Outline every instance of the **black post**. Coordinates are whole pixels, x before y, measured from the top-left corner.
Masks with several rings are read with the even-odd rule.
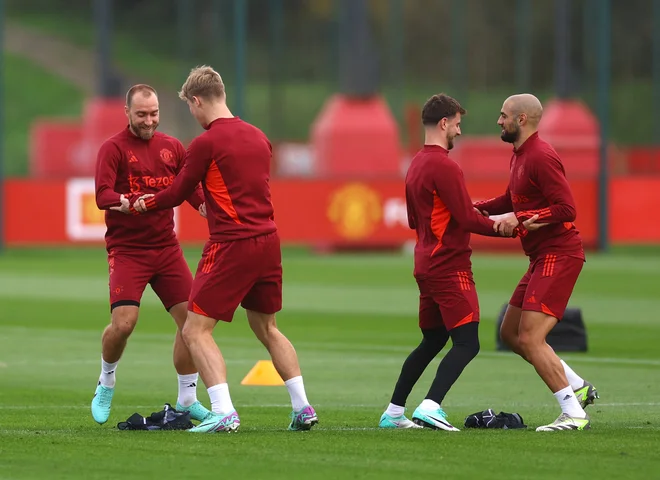
[[[0,114],[0,253],[4,248],[4,212],[6,207],[4,204],[4,157],[4,137],[5,133],[4,126],[4,107],[5,103],[4,86],[4,54],[0,58],[0,103],[2,114]],[[0,0],[0,52],[4,52],[4,23],[5,21],[4,0]]]
[[[469,37],[465,32],[465,18],[467,10],[466,2],[463,0],[452,0],[450,3],[450,19],[449,25],[451,56],[451,82],[454,92],[453,96],[459,99],[460,103],[464,106],[468,104],[467,95],[469,90],[468,86],[467,63],[467,42]]]
[[[599,174],[599,247],[601,251],[607,251],[609,247],[609,224],[608,220],[609,208],[609,177],[608,150],[610,119],[610,95],[611,73],[611,0],[601,0],[598,12],[598,59],[598,114],[600,125],[600,151]]]
[[[177,53],[178,61],[178,66],[181,71],[181,77],[177,89],[183,84],[191,69],[197,65],[193,60],[193,37],[195,29],[194,18],[195,0],[177,0],[177,41],[178,49]],[[192,135],[195,127],[188,114],[187,104],[182,101],[177,103],[176,112],[177,113],[175,121],[182,135],[187,138]]]
[[[516,8],[515,12],[516,20],[516,43],[515,66],[515,81],[516,87],[519,92],[523,92],[528,90],[531,84],[532,40],[531,30],[532,20],[532,0],[516,0]]]
[[[339,57],[340,91],[347,95],[355,97],[368,97],[376,94],[379,84],[375,51],[373,47],[366,0],[340,0],[339,17],[339,38],[340,46]]]
[[[100,97],[109,98],[120,96],[121,87],[119,79],[114,73],[112,65],[112,43],[113,21],[113,4],[112,0],[94,0],[94,16],[96,36],[97,64],[97,93]]]
[[[653,0],[652,11],[653,24],[652,37],[652,84],[653,110],[654,114],[653,121],[653,141],[655,145],[660,145],[660,0]]]
[[[246,57],[247,55],[247,35],[248,7],[247,0],[234,0],[234,35],[235,75],[234,95],[232,105],[232,110],[234,114],[246,120],[247,115],[246,111],[247,67]]]
[[[568,98],[571,93],[570,44],[571,46],[570,31],[570,0],[555,0],[555,92],[558,98]]]
[[[390,87],[392,88],[391,105],[395,118],[402,123],[404,119],[405,90],[404,31],[404,9],[403,0],[389,0],[389,33],[391,57],[390,74]]]
[[[270,116],[269,121],[270,136],[278,140],[281,130],[280,126],[283,113],[283,98],[284,92],[282,88],[282,73],[286,71],[286,64],[284,61],[284,17],[283,0],[270,0],[270,27],[269,84],[269,112]]]

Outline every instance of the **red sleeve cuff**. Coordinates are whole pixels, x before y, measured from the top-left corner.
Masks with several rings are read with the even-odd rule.
[[[513,238],[517,238],[515,237],[521,238],[525,237],[529,232],[521,222],[517,227],[514,228],[513,234]]]
[[[147,210],[152,210],[156,209],[157,205],[156,206],[155,196],[154,196],[144,199],[144,200]]]
[[[552,216],[551,209],[549,207],[535,210],[521,211],[516,213],[516,217],[519,221],[523,221],[529,219],[535,215],[539,215],[538,222],[544,219]]]

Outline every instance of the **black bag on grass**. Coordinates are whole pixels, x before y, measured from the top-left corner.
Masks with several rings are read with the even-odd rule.
[[[191,420],[189,412],[183,412],[173,409],[170,404],[165,404],[163,410],[153,413],[148,417],[144,417],[138,413],[135,413],[124,422],[118,423],[117,428],[121,430],[187,430],[194,426]]]
[[[491,409],[487,409],[487,410],[469,415],[465,420],[465,428],[480,428],[503,429],[512,429],[527,428],[520,414],[516,413],[509,413],[501,412],[497,414]]]

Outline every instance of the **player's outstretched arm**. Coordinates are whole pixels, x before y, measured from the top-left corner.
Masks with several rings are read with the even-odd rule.
[[[205,200],[203,190],[200,183],[194,191],[186,200],[192,207],[199,211]],[[181,142],[175,139],[175,148],[177,155],[177,169],[176,173],[179,174],[185,162],[186,150]]]
[[[507,186],[506,192],[502,195],[488,200],[477,202],[472,205],[481,212],[487,212],[488,215],[500,215],[513,211],[513,207],[510,190]]]
[[[186,200],[192,207],[199,211],[200,207],[205,203],[204,193],[201,184],[198,184],[193,192]]]
[[[198,137],[190,145],[186,154],[183,167],[170,187],[157,193],[156,195],[142,197],[132,205],[132,212],[137,214],[153,210],[161,210],[171,208],[178,206],[191,196],[195,191],[206,174],[211,160],[210,150],[205,142]]]
[[[97,207],[101,210],[107,210],[113,207],[120,207],[122,195],[114,191],[120,157],[120,153],[115,144],[106,141],[99,150],[97,157],[95,176],[95,195]]]
[[[530,170],[530,180],[537,185],[549,206],[541,209],[522,211],[515,213],[519,220],[524,221],[538,214],[538,222],[549,223],[556,223],[573,222],[576,218],[576,211],[575,202],[562,165],[559,159],[552,155],[547,154],[532,163]]]
[[[502,236],[497,231],[493,221],[475,211],[470,197],[467,190],[462,172],[458,166],[452,163],[442,172],[435,172],[434,179],[434,183],[437,195],[446,206],[452,216],[462,228],[470,232],[486,236]]]
[[[409,197],[408,191],[406,189],[406,202],[407,214],[408,224],[410,229],[415,230],[416,228],[416,223],[412,206],[413,205]]]

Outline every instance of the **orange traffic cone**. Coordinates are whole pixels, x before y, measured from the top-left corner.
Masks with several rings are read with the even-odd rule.
[[[241,385],[272,386],[280,386],[284,385],[284,382],[276,370],[271,360],[259,360],[256,364],[248,373],[242,381]]]

